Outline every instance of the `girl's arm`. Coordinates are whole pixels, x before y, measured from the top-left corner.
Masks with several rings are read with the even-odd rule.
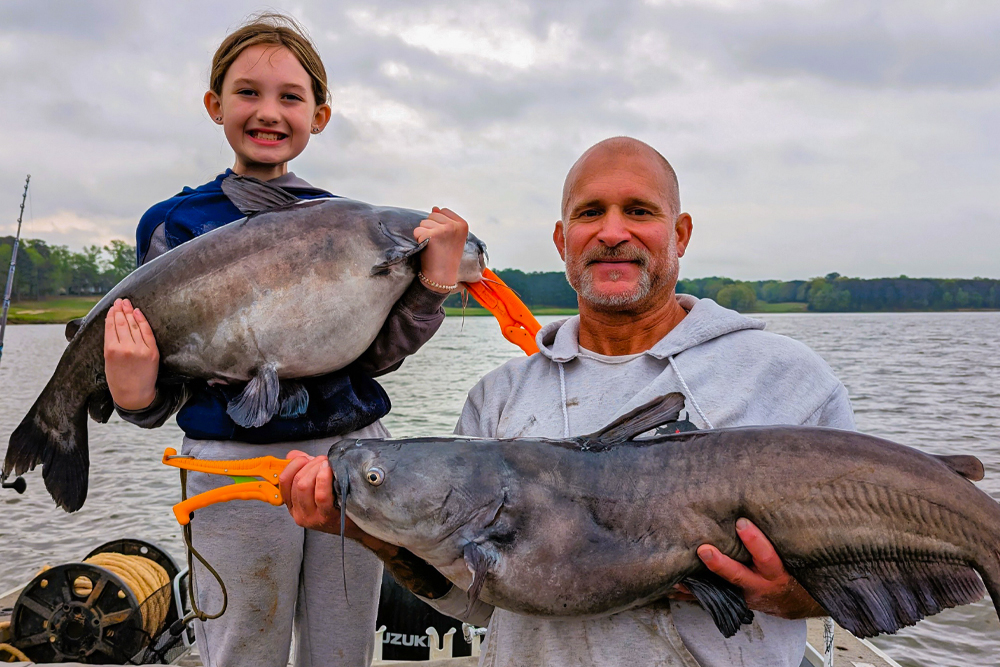
[[[373,377],[385,374],[398,368],[405,357],[414,353],[433,336],[444,320],[443,303],[451,291],[438,289],[416,280],[393,307],[380,332],[366,352],[355,362],[360,369]],[[431,213],[413,233],[418,243],[428,239],[428,245],[421,254],[421,272],[429,281],[444,285],[451,285],[456,283],[468,233],[468,223],[449,209],[434,207]]]

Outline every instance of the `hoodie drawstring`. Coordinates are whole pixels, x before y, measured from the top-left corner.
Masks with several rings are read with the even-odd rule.
[[[673,355],[668,357],[669,363],[679,380],[684,391],[685,397],[689,400],[696,411],[709,429],[715,429],[712,423],[701,409],[680,371],[676,363]],[[565,390],[563,390],[564,394],[565,397]]]
[[[570,436],[568,409],[566,391],[565,381],[564,364],[561,362],[557,362],[559,371],[561,395],[562,407],[564,425],[563,438],[569,438]]]

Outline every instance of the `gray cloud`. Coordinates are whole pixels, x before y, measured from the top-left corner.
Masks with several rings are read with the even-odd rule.
[[[855,275],[1000,275],[997,195],[1000,106],[997,72],[1000,7],[991,2],[760,1],[735,3],[683,1],[609,3],[597,0],[526,2],[319,2],[273,3],[303,20],[316,40],[330,75],[335,115],[330,127],[291,166],[297,173],[338,193],[371,201],[424,208],[446,204],[466,215],[490,245],[494,265],[532,270],[560,268],[550,241],[563,175],[579,153],[598,139],[617,134],[635,135],[663,151],[679,171],[684,206],[695,216],[695,238],[683,267],[685,275],[725,274],[743,278],[804,277],[834,271]],[[232,0],[216,2],[0,2],[0,122],[7,132],[0,146],[0,234],[8,233],[24,173],[33,172],[32,211],[40,237],[75,247],[115,236],[129,238],[142,211],[185,186],[204,182],[233,161],[228,145],[201,106],[212,53],[223,36],[259,5]]]

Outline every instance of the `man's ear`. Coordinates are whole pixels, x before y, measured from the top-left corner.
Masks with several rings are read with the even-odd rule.
[[[220,97],[213,91],[210,90],[205,93],[203,101],[206,109],[212,120],[216,123],[220,125],[222,124],[222,107]]]
[[[553,241],[562,260],[565,261],[565,234],[562,220],[556,222],[553,234]]]
[[[678,257],[683,257],[687,246],[690,241],[692,233],[692,217],[687,213],[683,213],[677,217],[675,224],[676,244]]]

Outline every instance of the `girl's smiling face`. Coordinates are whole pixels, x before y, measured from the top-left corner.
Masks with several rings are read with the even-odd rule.
[[[205,105],[213,120],[223,126],[226,137],[236,156],[234,172],[267,180],[287,173],[287,163],[303,151],[313,130],[321,131],[329,120],[331,112],[327,104],[316,105],[310,76],[293,53],[283,46],[260,44],[245,48],[232,63],[224,77],[221,96],[212,91],[205,93]]]

